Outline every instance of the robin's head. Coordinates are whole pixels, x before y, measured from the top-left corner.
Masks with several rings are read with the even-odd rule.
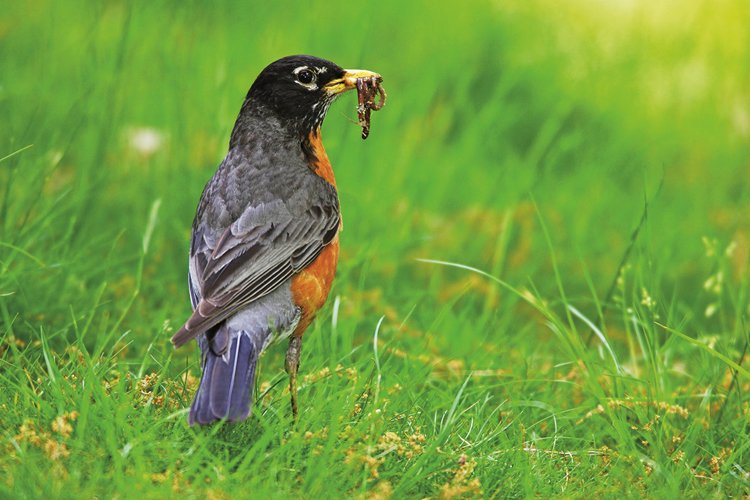
[[[245,113],[266,115],[270,114],[286,126],[304,135],[320,127],[330,105],[338,96],[348,90],[355,89],[357,78],[379,76],[372,72],[363,70],[346,70],[330,61],[307,55],[297,55],[282,58],[268,65],[255,80],[250,89],[240,115],[239,124]]]

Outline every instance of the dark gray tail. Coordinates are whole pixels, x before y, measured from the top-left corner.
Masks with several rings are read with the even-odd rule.
[[[234,422],[246,419],[250,412],[252,391],[259,352],[253,340],[246,333],[222,331],[228,328],[224,325],[220,329],[217,336],[227,335],[229,342],[223,355],[218,355],[206,345],[203,349],[204,360],[203,373],[200,385],[190,410],[189,425],[205,424],[224,419]]]

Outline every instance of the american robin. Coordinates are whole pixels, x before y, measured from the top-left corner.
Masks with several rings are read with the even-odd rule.
[[[342,93],[355,88],[362,77],[378,83],[382,77],[367,70],[344,70],[333,62],[311,56],[297,55],[276,60],[260,73],[247,94],[231,135],[228,153],[202,194],[193,224],[189,263],[189,285],[193,314],[171,340],[177,348],[195,337],[201,350],[203,375],[189,413],[189,425],[210,423],[222,419],[237,421],[247,418],[251,407],[251,394],[258,358],[274,339],[290,338],[285,366],[290,378],[291,407],[295,418],[298,412],[296,383],[302,335],[327,299],[337,266],[341,217],[333,170],[321,140],[320,128],[331,103]]]

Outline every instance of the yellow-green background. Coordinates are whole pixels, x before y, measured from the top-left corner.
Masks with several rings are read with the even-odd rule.
[[[4,1],[0,7],[0,465],[0,494],[11,497],[215,495],[344,496],[649,496],[747,494],[750,484],[748,372],[743,366],[747,338],[750,171],[750,9],[744,1],[666,1],[284,2]],[[254,416],[244,424],[191,430],[184,420],[198,373],[198,354],[193,347],[174,352],[167,339],[187,316],[186,257],[190,225],[201,189],[222,159],[241,100],[258,71],[278,57],[304,52],[381,73],[390,98],[384,110],[373,115],[371,137],[360,141],[353,95],[332,107],[324,127],[324,141],[336,172],[345,224],[339,273],[329,302],[303,343],[301,417],[295,427],[289,414],[281,345],[264,355]],[[155,140],[152,151],[138,145],[145,135]]]

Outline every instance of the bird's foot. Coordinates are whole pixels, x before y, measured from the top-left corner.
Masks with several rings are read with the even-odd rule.
[[[297,390],[297,375],[299,366],[299,362],[301,350],[301,337],[296,335],[292,335],[286,355],[285,368],[290,377],[289,384],[291,400],[291,408],[294,419],[296,422],[298,415]]]

